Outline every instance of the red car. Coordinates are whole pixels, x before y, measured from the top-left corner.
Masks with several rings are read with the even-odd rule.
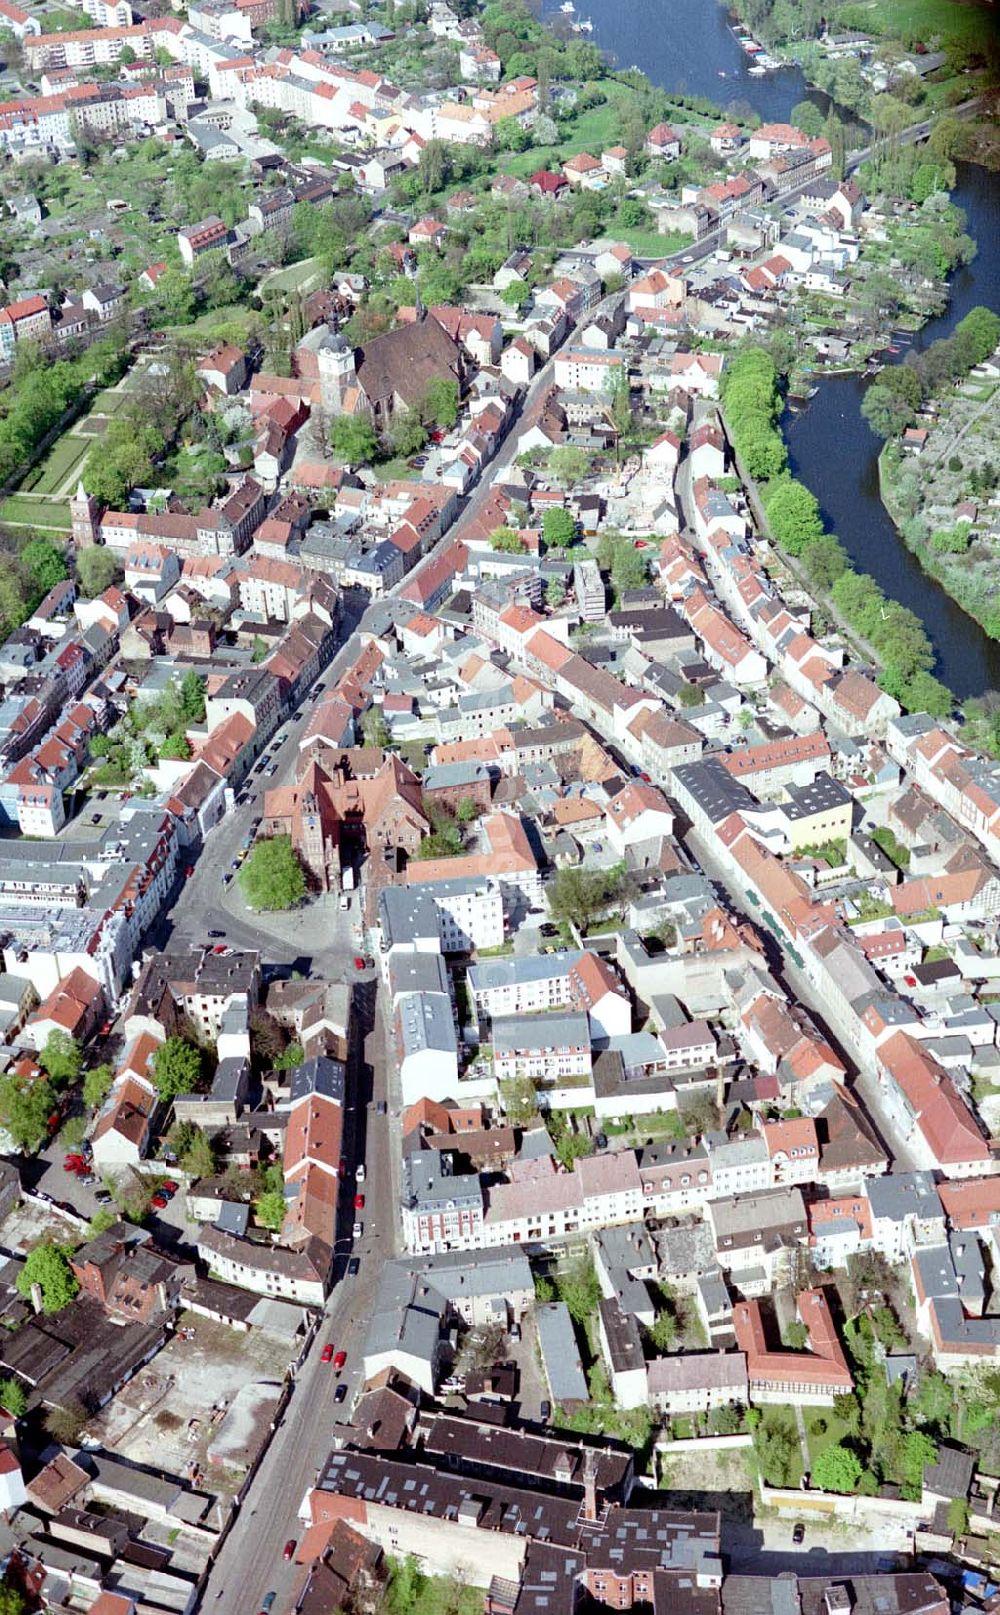
[[[320,1360],[324,1363],[329,1363],[333,1360],[334,1354],[334,1349],[332,1344],[327,1344],[323,1349]]]
[[[83,1156],[78,1153],[71,1153],[66,1156],[63,1163],[63,1171],[77,1173],[86,1170],[86,1162]]]
[[[164,1191],[168,1191],[172,1193],[176,1193],[179,1187],[179,1184],[173,1180],[168,1179],[163,1181],[162,1188]]]
[[[184,875],[185,879],[191,878],[194,874],[194,866],[186,866],[184,870]]]
[[[364,1194],[359,1193],[354,1196],[354,1210],[360,1210],[364,1209],[365,1203],[365,1198]]]
[[[345,1366],[347,1359],[346,1351],[340,1349],[333,1358],[334,1367],[339,1370]]]
[[[284,1544],[283,1557],[286,1561],[293,1558],[297,1545],[295,1539],[290,1539]]]
[[[167,1198],[163,1195],[158,1193],[151,1198],[150,1205],[153,1209],[160,1210],[166,1209],[169,1203]]]
[[[366,960],[361,956],[355,956],[353,961],[354,967],[357,971],[363,971],[366,967]]]

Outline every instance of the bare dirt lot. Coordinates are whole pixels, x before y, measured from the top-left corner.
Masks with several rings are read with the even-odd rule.
[[[288,1361],[288,1348],[258,1331],[241,1333],[187,1312],[180,1320],[182,1327],[194,1329],[194,1339],[175,1337],[146,1369],[142,1370],[89,1425],[90,1432],[120,1456],[179,1475],[189,1475],[193,1464],[202,1469],[208,1488],[225,1493],[237,1490],[240,1478],[206,1465],[206,1453],[221,1419],[238,1391],[250,1380],[282,1380]]]

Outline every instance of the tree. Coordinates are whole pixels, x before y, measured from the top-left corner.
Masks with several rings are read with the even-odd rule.
[[[538,1118],[538,1104],[534,1086],[526,1076],[505,1081],[500,1084],[501,1101],[508,1121],[513,1127],[525,1129]]]
[[[70,1397],[64,1404],[48,1409],[45,1416],[45,1427],[53,1439],[66,1446],[73,1447],[77,1446],[88,1419],[88,1414],[86,1409],[78,1398]]]
[[[424,394],[420,412],[424,420],[440,428],[449,429],[456,424],[459,413],[459,385],[454,379],[445,377],[434,377],[428,384]]]
[[[286,1205],[284,1196],[280,1191],[270,1190],[259,1196],[254,1208],[257,1220],[265,1227],[276,1234],[281,1230],[286,1214]]]
[[[215,1149],[208,1135],[200,1128],[194,1127],[185,1148],[180,1154],[181,1165],[186,1173],[193,1179],[211,1177],[214,1173],[217,1165]]]
[[[418,411],[405,409],[394,413],[389,430],[388,437],[392,451],[395,455],[404,457],[416,454],[426,445],[427,433]]]
[[[784,476],[771,483],[765,492],[764,501],[769,524],[776,542],[794,556],[801,555],[812,540],[823,535],[823,525],[818,503],[809,489],[791,477]]]
[[[501,301],[518,312],[531,298],[531,288],[525,281],[519,278],[515,278],[504,287],[500,294]]]
[[[868,388],[862,402],[861,413],[873,431],[884,440],[899,436],[915,420],[915,409],[907,400],[884,385],[874,384]]]
[[[679,1333],[678,1321],[675,1312],[670,1308],[666,1307],[656,1313],[653,1324],[649,1327],[649,1335],[653,1344],[659,1351],[670,1352],[676,1344]]]
[[[0,1589],[0,1615],[24,1615],[27,1606],[24,1594],[16,1587],[9,1585],[2,1585]]]
[[[845,1494],[856,1491],[863,1472],[860,1461],[855,1453],[841,1444],[834,1444],[822,1450],[814,1460],[811,1473],[814,1485],[821,1490]]]
[[[367,415],[352,416],[340,415],[334,421],[331,433],[331,444],[336,455],[351,466],[369,464],[375,456],[378,444],[378,438],[371,420]]]
[[[621,882],[613,879],[610,871],[567,867],[558,870],[548,889],[548,900],[550,909],[555,919],[568,921],[584,934],[618,894]]]
[[[807,1327],[798,1320],[794,1320],[786,1325],[782,1333],[783,1343],[789,1348],[795,1350],[802,1350],[807,1346],[809,1337]]]
[[[380,706],[374,705],[366,710],[362,717],[361,727],[365,745],[385,750],[391,743],[392,737],[391,731]]]
[[[493,550],[504,553],[524,553],[526,548],[525,544],[517,531],[509,526],[500,524],[490,535],[490,543]]]
[[[789,115],[789,121],[811,138],[815,138],[821,135],[824,129],[824,118],[818,106],[812,101],[803,100],[793,105]]]
[[[99,1110],[111,1091],[111,1083],[115,1078],[115,1074],[107,1063],[102,1066],[93,1066],[84,1075],[84,1103],[90,1111]]]
[[[153,1078],[159,1097],[164,1101],[170,1101],[177,1095],[193,1092],[201,1075],[201,1055],[199,1050],[180,1036],[173,1035],[160,1045],[153,1057]]]
[[[458,803],[455,810],[455,816],[458,823],[463,824],[468,824],[478,816],[479,808],[474,799],[470,797],[463,797]]]
[[[545,510],[542,520],[543,537],[547,548],[565,548],[573,545],[577,536],[576,522],[570,511],[563,507],[554,506]]]
[[[28,541],[20,551],[20,560],[31,576],[41,594],[45,594],[68,575],[64,552],[49,540],[37,538]]]
[[[565,487],[570,487],[580,482],[586,474],[590,463],[589,457],[585,451],[571,445],[560,445],[551,451],[548,460],[547,469],[552,478]]]
[[[60,1087],[75,1081],[79,1075],[82,1064],[82,1056],[79,1043],[63,1030],[53,1029],[39,1054],[39,1063],[56,1086]]]
[[[161,760],[186,760],[190,758],[192,753],[190,744],[183,733],[175,733],[168,736],[158,748],[158,753]]]
[[[925,1466],[935,1463],[938,1453],[937,1443],[923,1430],[914,1430],[906,1434],[903,1439],[900,1452],[900,1470],[904,1492],[912,1498],[918,1498],[921,1494]]]
[[[118,572],[118,567],[114,552],[101,546],[94,545],[77,551],[75,563],[78,586],[85,596],[93,598],[101,594],[114,582]]]
[[[305,1057],[302,1045],[296,1041],[292,1041],[273,1059],[272,1068],[278,1071],[283,1071],[295,1069],[302,1065]]]
[[[19,1380],[11,1376],[0,1377],[0,1406],[15,1418],[22,1418],[27,1409],[27,1396]],[[0,1615],[3,1615],[1,1604]]]
[[[600,1285],[590,1256],[582,1255],[576,1259],[568,1269],[559,1274],[556,1282],[560,1299],[565,1303],[574,1321],[581,1325],[588,1324],[596,1311],[600,1300]]]
[[[205,719],[205,679],[191,668],[182,677],[180,688],[180,705],[183,716],[189,723],[198,723]]]
[[[46,1314],[56,1313],[69,1304],[79,1291],[79,1283],[71,1267],[67,1249],[55,1242],[44,1242],[32,1248],[16,1281],[18,1292],[26,1299],[30,1299],[35,1285],[40,1289],[43,1309]]]
[[[258,842],[242,866],[239,874],[240,886],[250,908],[274,911],[290,909],[304,897],[306,890],[305,876],[289,836],[280,836]]]
[[[11,1137],[16,1145],[26,1153],[36,1150],[48,1136],[49,1120],[55,1105],[55,1095],[48,1078],[25,1078],[10,1074],[0,1079],[0,1125]]]

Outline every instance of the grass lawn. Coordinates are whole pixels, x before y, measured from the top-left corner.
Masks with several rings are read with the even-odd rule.
[[[390,482],[396,480],[406,480],[414,482],[419,479],[419,472],[409,466],[405,457],[396,456],[377,465],[373,468],[378,479],[384,482]]]
[[[559,158],[564,159],[586,150],[596,157],[605,149],[618,142],[621,106],[634,93],[630,87],[611,80],[603,80],[598,88],[609,97],[605,103],[582,113],[569,124],[560,127],[559,142],[553,147],[532,147],[527,152],[504,156],[498,164],[498,171],[524,177],[539,169],[557,165]]]
[[[867,7],[888,36],[903,37],[911,35],[925,43],[934,35],[952,36],[970,44],[986,42],[994,23],[988,8],[976,4],[958,3],[954,0],[871,0]]]
[[[632,229],[611,224],[607,233],[626,242],[638,258],[661,258],[690,246],[691,238],[683,233],[675,232],[662,234],[654,230]]]
[[[13,525],[70,532],[72,524],[68,505],[45,499],[33,499],[15,495],[6,499],[0,506],[0,520]]]
[[[261,279],[259,290],[278,289],[294,290],[319,278],[322,272],[319,258],[311,257],[281,269],[271,271]]]
[[[815,1464],[817,1456],[828,1447],[840,1443],[848,1434],[847,1428],[830,1408],[805,1408],[803,1412],[811,1463]],[[825,1427],[823,1434],[814,1434],[813,1424],[820,1421]]]
[[[168,328],[169,335],[183,335],[195,331],[212,339],[231,340],[238,344],[247,341],[250,330],[259,324],[260,316],[253,310],[243,305],[237,304],[222,307],[205,313],[192,323]]]
[[[39,468],[40,473],[31,491],[44,495],[51,495],[59,488],[75,468],[81,465],[89,450],[88,442],[67,434],[58,440]]]
[[[127,400],[127,395],[123,392],[108,389],[101,392],[95,397],[92,409],[92,414],[107,415],[113,415],[122,408]]]

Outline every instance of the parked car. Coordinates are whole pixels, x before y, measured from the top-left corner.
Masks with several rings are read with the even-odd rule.
[[[805,1537],[805,1526],[803,1522],[798,1522],[793,1526],[792,1537],[792,1542],[796,1545],[801,1545]]]
[[[217,939],[225,937],[225,931],[221,929],[216,928],[208,930],[207,934],[210,939]]]
[[[542,1400],[540,1404],[540,1419],[547,1421],[551,1416],[551,1404],[549,1400]]]
[[[352,1230],[352,1235],[353,1239],[358,1240],[363,1237],[363,1223],[359,1221],[355,1221]]]
[[[291,1560],[295,1552],[297,1544],[295,1539],[290,1539],[284,1544],[283,1557],[286,1561]]]
[[[276,1600],[277,1595],[275,1591],[269,1591],[263,1598],[261,1607],[262,1615],[270,1615],[270,1612]]]
[[[347,1270],[348,1276],[356,1276],[360,1269],[360,1260],[357,1256],[349,1259]]]
[[[112,1199],[111,1193],[105,1189],[95,1190],[94,1198],[100,1204],[106,1205],[111,1203]]]
[[[325,1363],[329,1363],[333,1360],[334,1352],[334,1348],[332,1344],[327,1344],[323,1349],[321,1356],[321,1362]]]
[[[340,1370],[346,1365],[347,1357],[346,1351],[342,1349],[335,1354],[333,1361],[335,1369]]]
[[[173,1194],[177,1192],[179,1188],[178,1182],[174,1180],[166,1179],[161,1186],[161,1192]]]
[[[360,1162],[355,1171],[355,1178],[358,1183],[364,1183],[366,1178],[366,1170],[364,1162]]]
[[[348,1394],[348,1387],[346,1383],[341,1382],[336,1388],[334,1395],[334,1400],[336,1404],[340,1404],[344,1402]]]
[[[354,967],[357,971],[363,971],[366,967],[366,960],[361,956],[355,956],[353,961]]]
[[[365,1197],[363,1193],[357,1193],[354,1197],[353,1205],[355,1210],[359,1211],[364,1209],[365,1203]]]
[[[160,1210],[166,1209],[169,1203],[167,1198],[160,1193],[156,1193],[150,1200],[150,1205],[153,1209]]]
[[[83,1156],[79,1153],[71,1153],[66,1155],[63,1164],[64,1171],[71,1172],[77,1172],[81,1170],[85,1170],[86,1164]]]

